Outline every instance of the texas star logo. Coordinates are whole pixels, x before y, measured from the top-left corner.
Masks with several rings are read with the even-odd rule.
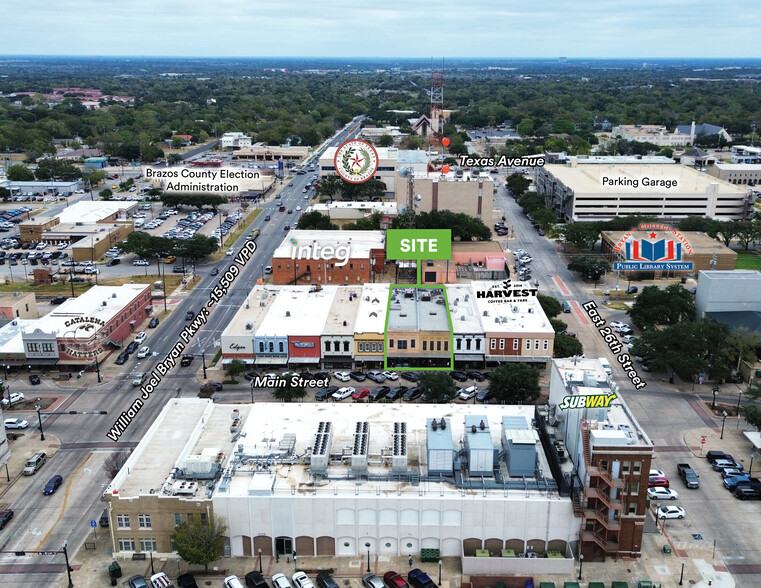
[[[375,174],[378,168],[379,157],[374,147],[366,141],[354,139],[344,142],[337,150],[334,159],[334,167],[339,176],[346,181],[352,183],[362,183],[372,178]]]

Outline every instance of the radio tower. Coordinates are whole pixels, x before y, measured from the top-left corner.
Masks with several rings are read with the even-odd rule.
[[[442,119],[443,113],[443,96],[444,84],[443,57],[441,70],[433,70],[431,76],[431,88],[430,90],[431,102],[429,139],[431,135],[440,135],[443,127]]]

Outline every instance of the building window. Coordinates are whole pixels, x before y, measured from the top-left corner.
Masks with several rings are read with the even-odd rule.
[[[415,348],[416,346],[416,342],[414,339],[410,341],[410,346],[411,348]]]
[[[364,267],[364,263],[361,263],[360,265],[360,269],[362,270],[366,269]]]
[[[471,346],[472,342],[470,339],[467,339],[466,342],[466,350],[471,350]]]
[[[152,528],[151,525],[151,515],[143,514],[138,514],[138,527],[141,529],[148,529]]]
[[[284,351],[284,342],[281,341],[278,343],[279,353],[283,353]]]
[[[265,348],[264,343],[265,342],[259,342],[259,351],[260,353],[264,353]]]
[[[325,347],[325,351],[328,352],[331,350],[331,344],[329,341],[325,341],[324,345]]]
[[[174,515],[175,521],[175,525],[177,526],[181,524],[181,514],[179,513],[175,513]]]
[[[544,340],[543,341],[543,350],[548,350],[548,348],[549,344],[547,339],[546,339]]]
[[[273,342],[269,342],[268,344],[269,352],[272,353],[274,352],[274,344]]]
[[[517,339],[513,339],[513,350],[516,351],[519,349],[519,340]]]
[[[427,341],[423,340],[422,343],[422,349],[423,351],[427,351]],[[459,344],[459,339],[458,342]]]
[[[353,270],[353,263],[350,263],[349,265],[349,269],[352,270]]]
[[[388,343],[389,348],[393,348],[394,346],[394,340],[389,338]]]
[[[294,263],[294,269],[299,269],[299,265],[298,263]]]
[[[527,339],[525,349],[528,351],[532,350],[531,349],[531,340]]]
[[[630,493],[633,495],[637,495],[639,492],[640,486],[640,482],[638,481],[633,481],[631,484],[631,488]]]
[[[461,339],[457,339],[456,342],[456,348],[458,351],[461,350],[461,345],[462,341]],[[426,345],[424,340],[423,345],[423,350],[426,350]]]
[[[495,350],[496,348],[496,339],[494,338],[493,337],[490,341],[490,348],[491,350]]]
[[[475,347],[477,351],[480,351],[480,339],[476,339],[475,342]]]
[[[623,474],[628,474],[630,470],[632,464],[628,461],[623,461],[622,464],[622,470],[621,470]]]
[[[321,270],[321,263],[317,263],[317,269],[318,271]]]
[[[397,343],[397,348],[400,349],[407,349],[407,341],[405,340],[399,340]]]
[[[629,505],[628,510],[628,514],[632,515],[636,514],[637,508],[637,503],[635,502],[630,502]]]
[[[39,347],[37,343],[27,343],[27,351],[33,353],[35,353],[39,351]]]
[[[377,350],[377,344],[375,343],[371,343],[371,350],[372,352],[376,352]]]
[[[440,341],[436,341],[436,349],[437,351],[441,351],[441,341],[439,340]]]
[[[538,340],[535,340],[534,348],[535,350],[539,350],[540,348],[540,340],[536,339]]]
[[[43,343],[42,346],[42,351],[45,352],[51,352],[55,349],[53,349],[53,344],[49,343]]]
[[[642,466],[642,462],[640,461],[635,461],[633,465],[633,475],[638,476],[640,475]]]
[[[117,521],[117,528],[126,529],[130,528],[130,520],[129,515],[117,515],[116,519]]]
[[[135,543],[134,539],[119,539],[118,541],[119,551],[135,551]]]
[[[499,341],[499,348],[500,350],[504,350],[505,348],[505,339],[503,338],[502,337]]]
[[[383,352],[383,343],[381,342],[379,343],[378,344],[378,350],[379,352]]]
[[[349,342],[344,340],[343,347],[344,352],[349,352]],[[336,343],[336,352],[338,349],[338,343]]]
[[[200,515],[201,523],[203,524],[207,524],[207,514],[203,512],[201,512]]]
[[[444,351],[448,351],[448,345],[449,341],[447,340],[445,340],[444,343]]]
[[[140,551],[146,552],[150,552],[157,551],[157,543],[155,539],[140,539],[139,542],[140,547]]]
[[[282,265],[283,264],[279,263],[277,264],[277,268],[279,271],[282,270]]]
[[[364,351],[364,343],[361,343],[361,342],[357,344],[357,349],[359,353],[365,352]]]
[[[290,263],[286,263],[286,270],[289,270],[290,268]]]

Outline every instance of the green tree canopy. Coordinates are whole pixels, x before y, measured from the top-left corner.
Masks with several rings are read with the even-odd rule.
[[[556,335],[554,340],[553,357],[560,358],[572,357],[576,355],[582,355],[584,352],[582,343],[575,337],[564,335]]]
[[[388,134],[383,134],[378,138],[377,145],[380,147],[390,147],[394,145],[394,140],[392,136]]]
[[[558,221],[557,215],[547,208],[541,207],[531,213],[533,219],[543,231],[548,232],[552,231]]]
[[[518,199],[518,203],[526,213],[531,214],[535,211],[545,208],[545,200],[535,192],[524,192],[522,196]]]
[[[743,415],[747,423],[757,429],[757,431],[761,431],[761,410],[756,406],[750,403],[741,409]]]
[[[464,213],[456,213],[449,210],[436,210],[436,211],[417,213],[413,211],[407,211],[403,214],[395,217],[392,223],[392,228],[409,228],[409,219],[413,219],[413,228],[420,229],[451,229],[453,239],[459,238],[460,240],[467,241],[474,239],[485,240],[489,239],[491,235],[490,229],[480,220]]]
[[[294,386],[293,387],[291,377],[283,378],[285,382],[285,386],[279,385],[272,389],[272,394],[275,399],[287,402],[291,402],[294,400],[300,400],[306,396],[306,389],[302,386]],[[280,384],[280,381],[275,383]]]
[[[316,196],[331,199],[336,199],[348,201],[381,201],[385,195],[386,189],[385,184],[381,181],[374,178],[358,184],[345,181],[338,175],[320,178],[316,192]]]
[[[50,158],[44,158],[39,161],[37,169],[35,171],[35,176],[37,180],[73,181],[81,177],[81,171],[67,160],[61,160]]]
[[[35,177],[34,172],[26,166],[21,164],[15,164],[9,166],[6,171],[6,176],[9,181],[34,181]]]
[[[671,325],[681,322],[693,321],[696,314],[695,304],[691,293],[679,284],[673,284],[662,290],[657,286],[647,286],[642,289],[629,311],[629,315],[633,323],[642,329],[656,325]]]
[[[237,377],[246,371],[246,364],[242,360],[235,358],[227,365],[227,373],[231,380],[235,381]]]
[[[509,175],[506,179],[506,185],[509,190],[514,194],[519,196],[523,194],[528,188],[530,186],[531,182],[521,174],[514,173]]]
[[[303,213],[297,222],[297,228],[303,230],[338,230],[338,226],[330,221],[330,217],[317,211]]]
[[[560,333],[567,330],[567,323],[562,320],[555,318],[551,318],[549,319],[555,333]]]
[[[533,401],[540,397],[539,370],[524,363],[506,363],[496,368],[492,374],[489,387],[498,403],[514,404]]]
[[[205,207],[211,207],[215,212],[221,204],[228,202],[227,198],[218,194],[192,193],[170,192],[163,192],[161,195],[161,200],[165,206],[169,207],[186,206],[194,207],[201,211]]]
[[[422,375],[418,384],[423,391],[422,396],[426,402],[435,403],[447,403],[455,396],[457,388],[452,378],[446,372],[440,371],[427,372]]]
[[[562,313],[563,310],[562,303],[552,296],[546,295],[539,293],[537,296],[539,303],[547,317],[551,319]]]
[[[219,246],[218,240],[212,236],[206,236],[196,232],[190,239],[172,241],[173,245],[170,250],[174,254],[185,259],[190,259],[195,267],[196,260],[205,258],[215,252]]]
[[[178,525],[173,536],[173,543],[179,556],[189,564],[203,565],[208,572],[208,565],[223,555],[227,526],[225,521],[222,517],[212,516],[206,522],[197,513]]]
[[[592,249],[599,237],[600,231],[600,224],[596,222],[574,222],[566,223],[562,228],[563,240],[574,245],[579,249]]]
[[[597,281],[611,269],[610,263],[604,258],[592,255],[579,255],[573,257],[571,261],[568,265],[568,270],[578,272],[584,278]]]

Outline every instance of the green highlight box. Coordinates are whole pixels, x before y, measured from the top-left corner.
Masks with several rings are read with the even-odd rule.
[[[451,236],[451,229],[434,229],[430,230],[416,229],[386,229],[386,258],[393,260],[450,260],[452,255]]]

